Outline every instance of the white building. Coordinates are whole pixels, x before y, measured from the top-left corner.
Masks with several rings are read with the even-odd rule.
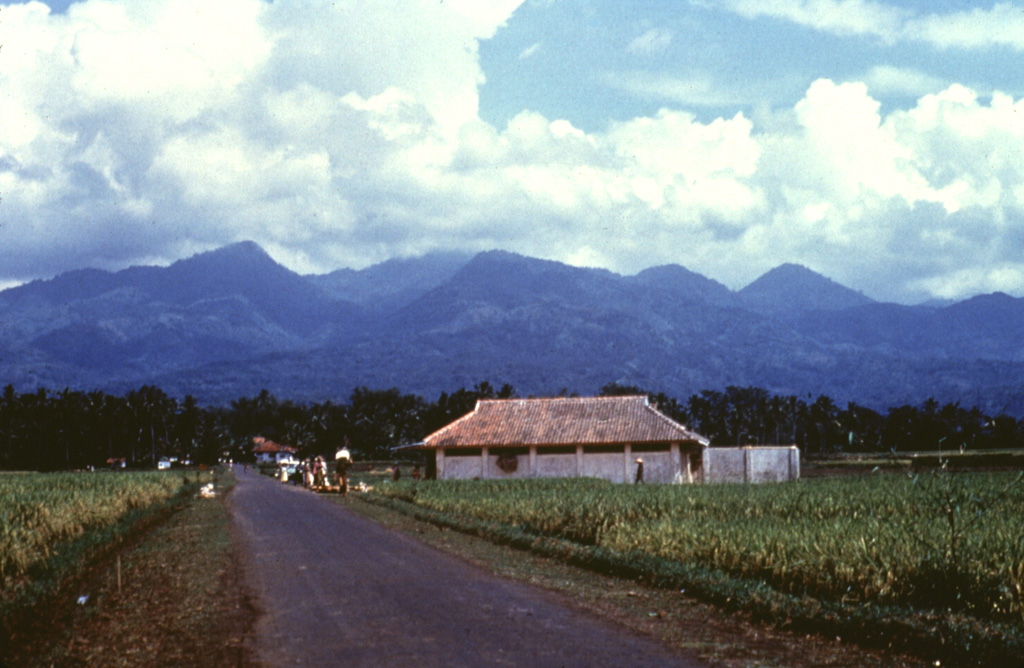
[[[659,412],[644,396],[479,400],[473,412],[426,437],[419,449],[433,452],[433,461],[428,461],[428,475],[436,475],[437,479],[595,477],[617,482],[634,482],[642,462],[644,483],[737,482],[759,482],[794,479],[799,476],[799,453],[794,446],[777,447],[711,448],[709,440]]]
[[[257,464],[296,464],[298,460],[294,457],[298,450],[291,446],[281,445],[263,437],[256,437],[252,439],[254,444],[253,453],[255,455]]]
[[[639,458],[643,462],[643,481],[653,483],[688,482],[701,479],[702,454],[709,441],[657,411],[644,396],[621,397],[480,400],[474,411],[426,438],[421,448],[434,452],[434,468],[439,479],[477,478],[564,477],[582,476],[603,478],[616,482],[634,482]]]

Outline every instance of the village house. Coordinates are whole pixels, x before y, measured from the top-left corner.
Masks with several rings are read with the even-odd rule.
[[[643,461],[643,481],[654,483],[689,482],[701,479],[702,454],[709,441],[657,411],[644,395],[621,397],[578,397],[568,398],[479,400],[474,411],[427,437],[420,448],[434,453],[431,471],[440,479],[478,478],[565,477],[583,476],[603,478],[616,482],[634,482],[639,459]]]
[[[253,453],[255,455],[257,464],[294,464],[298,462],[295,456],[297,449],[293,447],[279,444],[263,437],[254,437],[253,442],[254,446]]]
[[[799,454],[795,446],[769,446],[733,448],[711,448],[709,440],[658,411],[645,395],[612,397],[592,397],[480,400],[472,412],[428,436],[418,448],[434,455],[428,458],[428,473],[439,479],[593,477],[619,482],[635,482],[641,464],[645,483],[758,482],[789,480],[799,477]]]

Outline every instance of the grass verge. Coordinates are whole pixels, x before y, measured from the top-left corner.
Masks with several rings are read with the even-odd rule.
[[[13,638],[2,664],[6,667],[79,666],[248,666],[250,660],[244,649],[244,638],[256,616],[244,592],[232,549],[229,515],[223,497],[234,481],[228,472],[217,481],[218,496],[213,499],[181,498],[173,509],[127,539],[80,575],[63,586],[57,596],[32,611],[37,620],[33,630]]]

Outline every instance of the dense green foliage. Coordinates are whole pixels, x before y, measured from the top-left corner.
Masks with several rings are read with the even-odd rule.
[[[209,465],[225,457],[238,460],[248,456],[254,435],[297,447],[301,457],[330,453],[346,442],[359,459],[391,458],[393,447],[413,443],[472,410],[478,399],[516,397],[515,388],[482,382],[471,388],[442,393],[434,402],[395,389],[375,390],[357,387],[346,402],[302,404],[276,398],[266,391],[233,401],[229,406],[199,406],[193,396],[179,400],[150,385],[117,397],[101,392],[74,391],[18,393],[8,385],[0,395],[0,470],[68,470],[107,465],[110,460],[125,459],[130,467],[154,467],[162,455]],[[895,406],[885,415],[853,403],[842,409],[824,395],[815,399],[773,395],[760,388],[727,387],[724,391],[703,391],[684,402],[635,387],[610,384],[601,389],[605,395],[645,393],[665,413],[719,444],[797,444],[805,457],[850,452],[1024,448],[1024,423],[1006,415],[989,416],[976,409],[928,401],[919,406]]]
[[[811,480],[781,485],[631,486],[588,480],[447,481],[379,486],[377,492],[430,510],[513,527],[536,536],[552,537],[621,554],[640,554],[766,583],[775,591],[818,600],[884,606],[903,606],[1013,626],[1024,632],[1024,486],[1013,474],[952,474],[942,471],[913,478],[891,475],[843,479]]]

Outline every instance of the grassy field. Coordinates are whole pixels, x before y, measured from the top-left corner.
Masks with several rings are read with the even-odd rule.
[[[182,474],[166,472],[93,472],[95,473],[9,474],[0,475],[0,580],[6,589],[9,583],[26,575],[32,567],[60,551],[61,545],[95,529],[115,524],[130,511],[145,508],[164,501],[178,493],[184,485],[197,483],[199,474]]]
[[[781,485],[651,486],[614,485],[594,480],[455,481],[377,485],[377,496],[413,505],[421,514],[506,541],[539,548],[603,570],[618,571],[669,586],[681,586],[701,597],[744,609],[776,624],[839,633],[872,644],[936,644],[945,656],[993,652],[990,656],[1015,655],[1024,645],[1024,484],[1014,474],[934,472],[913,477],[893,475],[813,480]]]
[[[6,645],[0,641],[0,665],[24,668],[59,666],[105,667],[110,666],[250,666],[242,644],[256,616],[248,601],[232,551],[229,514],[223,497],[234,481],[230,471],[216,472],[216,498],[209,499],[190,494],[173,498],[174,513],[158,513],[159,522],[145,521],[145,531],[137,524],[72,579],[50,602],[32,608],[32,622]],[[204,482],[212,476],[203,473]]]
[[[213,478],[208,472],[132,472],[28,473],[0,475],[0,635],[14,633],[19,620],[80,574],[96,556],[112,548],[155,513],[199,483]]]

